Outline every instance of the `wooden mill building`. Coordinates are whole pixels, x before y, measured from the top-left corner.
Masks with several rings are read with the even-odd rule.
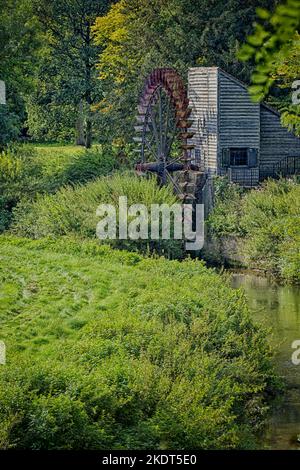
[[[189,69],[189,94],[190,104],[193,110],[192,115],[193,125],[191,129],[195,134],[191,142],[196,146],[193,152],[193,160],[201,165],[207,173],[221,175],[228,175],[230,181],[238,183],[246,187],[255,186],[264,178],[281,174],[286,175],[294,174],[300,171],[300,139],[286,129],[281,126],[279,113],[264,103],[253,103],[248,93],[246,85],[218,67],[199,67]]]

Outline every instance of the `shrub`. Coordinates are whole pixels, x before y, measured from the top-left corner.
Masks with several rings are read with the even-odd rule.
[[[270,179],[263,183],[259,188],[243,193],[233,185],[221,184],[222,191],[216,195],[215,207],[208,220],[210,231],[213,236],[218,237],[229,235],[238,236],[243,239],[242,250],[249,266],[261,269],[283,279],[293,282],[300,282],[300,185],[298,179],[294,178],[289,180],[283,179],[277,181]]]
[[[14,140],[17,140],[19,135],[21,125],[19,116],[8,108],[8,106],[0,104],[0,150],[3,150],[8,143]]]
[[[35,152],[35,157],[42,169],[43,179],[43,193],[53,193],[63,186],[86,182],[111,173],[119,166],[115,150],[110,148],[98,146],[93,146],[92,149],[87,150],[77,146],[50,146],[32,147]]]
[[[300,264],[299,260],[300,240],[300,185],[294,180],[278,180],[280,181],[269,180],[258,190],[251,191],[245,199],[243,205],[243,214],[241,223],[246,233],[246,238],[245,251],[251,263],[258,267],[271,272],[285,279],[296,282],[300,282]]]
[[[118,208],[119,196],[127,196],[129,206],[136,203],[143,204],[149,209],[152,203],[160,204],[165,203],[172,205],[177,202],[176,198],[171,187],[159,187],[154,178],[143,180],[134,175],[116,174],[111,177],[101,178],[84,186],[70,187],[63,188],[54,195],[48,196],[38,196],[34,203],[23,202],[14,210],[14,221],[12,227],[12,232],[20,236],[35,238],[51,236],[56,237],[67,235],[76,235],[83,238],[96,238],[96,226],[100,219],[95,215],[99,204],[112,204]],[[105,240],[114,247],[144,252],[142,253],[153,252],[175,258],[183,256],[182,240],[114,240]]]
[[[214,204],[214,208],[207,221],[207,226],[209,227],[211,234],[217,237],[229,235],[242,235],[243,231],[240,225],[241,205],[241,201],[243,190],[237,185],[229,182],[227,178],[223,177],[217,177],[213,179],[214,187],[214,195],[215,199]]]
[[[35,199],[38,194],[53,193],[63,186],[69,184],[84,183],[99,176],[108,174],[118,167],[116,156],[112,153],[107,152],[103,153],[99,147],[86,151],[71,146],[72,151],[70,152],[68,147],[58,149],[52,148],[35,148],[25,145],[11,148],[0,155],[0,231],[7,229],[10,223],[12,210],[22,199],[28,204]]]
[[[84,183],[97,178],[100,176],[108,175],[118,168],[118,163],[114,155],[110,153],[103,153],[98,150],[91,149],[93,150],[86,150],[82,155],[78,155],[73,158],[70,163],[65,169],[64,174],[65,181],[64,184],[69,184]]]
[[[23,149],[16,153],[14,149],[9,150],[0,154],[0,231],[3,231],[9,225],[11,218],[11,212],[13,207],[24,197],[32,198],[39,191],[41,191],[42,172],[40,167],[34,159],[34,154],[31,150],[23,148]]]

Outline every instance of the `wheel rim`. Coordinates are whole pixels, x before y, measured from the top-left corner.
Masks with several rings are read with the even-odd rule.
[[[188,144],[188,139],[192,138],[194,134],[188,130],[193,122],[189,119],[191,112],[185,87],[181,78],[174,69],[155,69],[146,80],[143,92],[139,103],[138,110],[135,142],[139,144],[138,150],[139,160],[137,170],[142,173],[149,172],[156,173],[163,185],[169,180],[175,185],[172,173],[179,170],[187,170],[191,168],[191,151],[194,146]]]

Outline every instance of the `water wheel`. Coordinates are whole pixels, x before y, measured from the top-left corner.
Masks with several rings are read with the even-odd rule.
[[[192,202],[195,198],[199,168],[192,163],[191,154],[194,145],[188,142],[195,134],[189,130],[193,123],[190,118],[192,110],[190,106],[185,86],[181,78],[175,70],[168,68],[154,69],[146,80],[138,107],[137,122],[134,140],[137,144],[138,160],[136,167],[137,174],[144,174],[151,173],[156,174],[161,184],[171,183],[179,197],[185,202]]]

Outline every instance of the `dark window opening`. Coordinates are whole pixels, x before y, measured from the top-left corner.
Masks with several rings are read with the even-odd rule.
[[[257,148],[223,148],[221,158],[221,166],[224,168],[243,166],[247,166],[251,168],[257,167],[258,163],[258,159],[259,151]]]
[[[230,166],[247,166],[248,164],[248,149],[246,148],[230,148]]]

